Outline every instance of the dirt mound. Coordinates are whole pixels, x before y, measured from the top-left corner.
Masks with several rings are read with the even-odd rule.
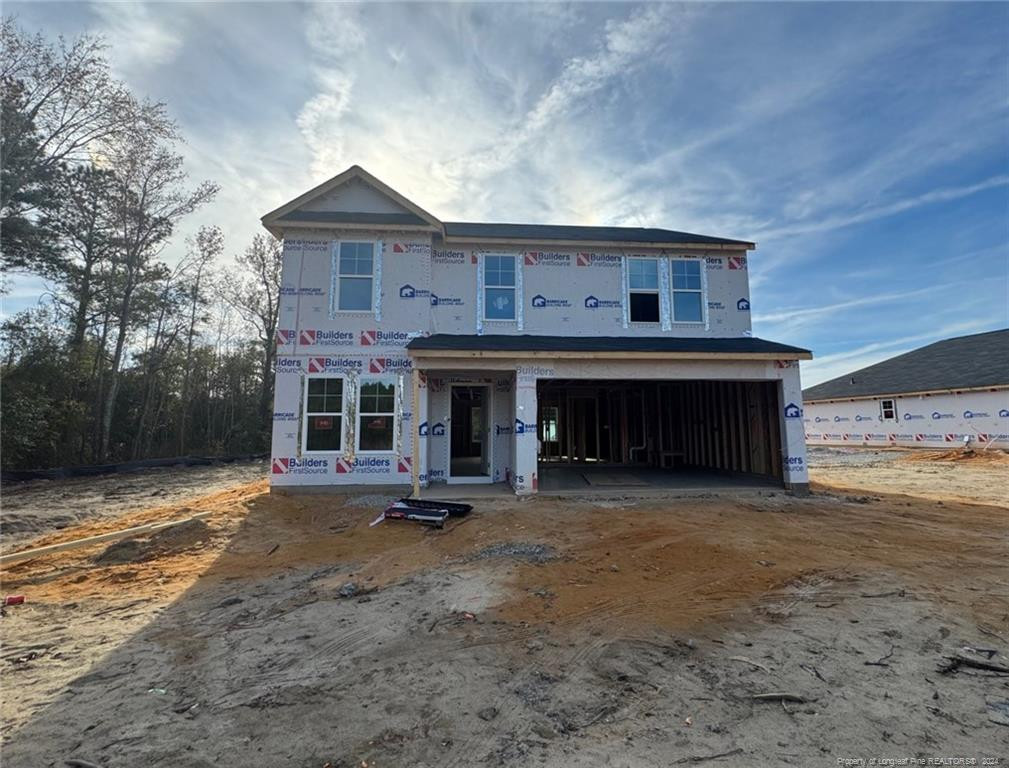
[[[165,555],[178,553],[192,548],[208,540],[210,536],[210,527],[202,520],[190,520],[184,523],[157,532],[148,537],[126,539],[112,543],[94,559],[95,564],[104,566],[143,562]]]
[[[901,459],[905,461],[918,462],[952,462],[985,465],[1002,465],[1009,466],[1009,453],[999,449],[979,450],[968,448],[946,450],[932,450],[914,451]]]

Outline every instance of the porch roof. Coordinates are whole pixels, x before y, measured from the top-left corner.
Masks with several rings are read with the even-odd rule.
[[[810,350],[752,337],[709,338],[705,337],[650,337],[630,336],[624,337],[584,336],[435,334],[430,336],[415,338],[408,343],[407,350],[412,356],[427,357],[657,357],[690,359],[695,358],[776,359],[813,359]]]

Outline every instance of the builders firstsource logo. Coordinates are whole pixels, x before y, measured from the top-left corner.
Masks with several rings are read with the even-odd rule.
[[[284,357],[278,357],[276,361],[276,369],[278,373],[297,373],[301,371],[301,366],[302,362],[300,358]]]
[[[432,252],[432,260],[434,263],[447,264],[464,264],[466,261],[466,255],[464,251],[454,250],[446,250],[434,249]]]
[[[730,256],[727,258],[728,270],[747,270],[747,260],[745,256]]]
[[[308,373],[323,373],[343,371],[358,371],[363,370],[363,361],[359,359],[346,358],[340,357],[326,357],[312,357],[308,359],[307,369]]]
[[[273,458],[272,463],[272,475],[316,475],[328,473],[330,463],[328,459],[314,458],[302,458],[291,457],[287,458]]]
[[[400,372],[412,369],[412,361],[408,358],[377,357],[369,359],[368,368],[368,372],[374,374]]]
[[[278,329],[275,334],[276,345],[281,346],[287,345],[293,343],[296,335],[294,330],[290,330]]]
[[[338,459],[335,466],[335,470],[337,474],[386,474],[390,472],[392,468],[392,459],[388,458],[374,457],[360,457],[354,459],[352,462],[345,459]]]
[[[392,253],[405,254],[426,254],[430,251],[430,247],[428,244],[418,243],[404,243],[398,242],[392,244],[391,249]]]
[[[597,267],[620,268],[622,261],[622,257],[618,254],[594,253],[582,252],[576,254],[575,261],[575,265],[579,267]]]
[[[571,262],[571,255],[566,253],[552,252],[534,252],[526,252],[524,259],[525,266],[560,266],[567,267]]]
[[[352,346],[354,343],[354,334],[349,331],[319,330],[301,330],[298,336],[298,344],[302,346]]]
[[[360,344],[363,346],[406,346],[413,337],[412,335],[406,332],[400,331],[366,330],[361,332],[360,337]]]

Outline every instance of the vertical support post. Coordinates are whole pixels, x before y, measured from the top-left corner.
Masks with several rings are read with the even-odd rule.
[[[516,494],[521,495],[538,493],[538,430],[536,422],[537,416],[537,377],[517,372],[516,379],[513,439],[515,446],[515,471],[514,486]]]
[[[420,395],[420,370],[415,363],[411,373],[412,403],[413,420],[411,425],[412,439],[412,459],[411,464],[412,486],[412,498],[420,499],[420,470],[421,458],[419,426],[421,422]]]
[[[809,493],[809,482],[806,455],[805,428],[799,364],[797,361],[788,361],[788,366],[775,371],[781,375],[779,394],[780,403],[778,416],[780,428],[781,460],[785,487],[799,494]]]

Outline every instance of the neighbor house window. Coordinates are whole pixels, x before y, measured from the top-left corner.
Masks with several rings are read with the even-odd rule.
[[[897,417],[895,404],[895,400],[891,399],[885,399],[880,402],[881,416],[882,421],[896,421]]]
[[[373,286],[374,254],[375,244],[371,242],[340,242],[337,263],[338,302],[337,306],[340,311],[372,311]]]
[[[331,378],[314,377],[307,379],[305,410],[304,452],[339,452],[342,448],[343,382],[342,378]]]
[[[658,264],[658,260],[653,258],[629,258],[628,263],[628,303],[631,322],[656,323],[660,322]]]
[[[361,383],[360,390],[358,424],[358,450],[382,452],[392,451],[394,447],[395,410],[395,384],[373,381]]]
[[[515,288],[516,282],[516,260],[514,255],[484,255],[484,280],[485,304],[484,315],[486,320],[514,320],[516,316]]]
[[[702,261],[694,259],[672,259],[671,264],[672,288],[672,303],[673,321],[681,323],[698,323],[703,322],[703,315],[704,302],[702,280]]]

